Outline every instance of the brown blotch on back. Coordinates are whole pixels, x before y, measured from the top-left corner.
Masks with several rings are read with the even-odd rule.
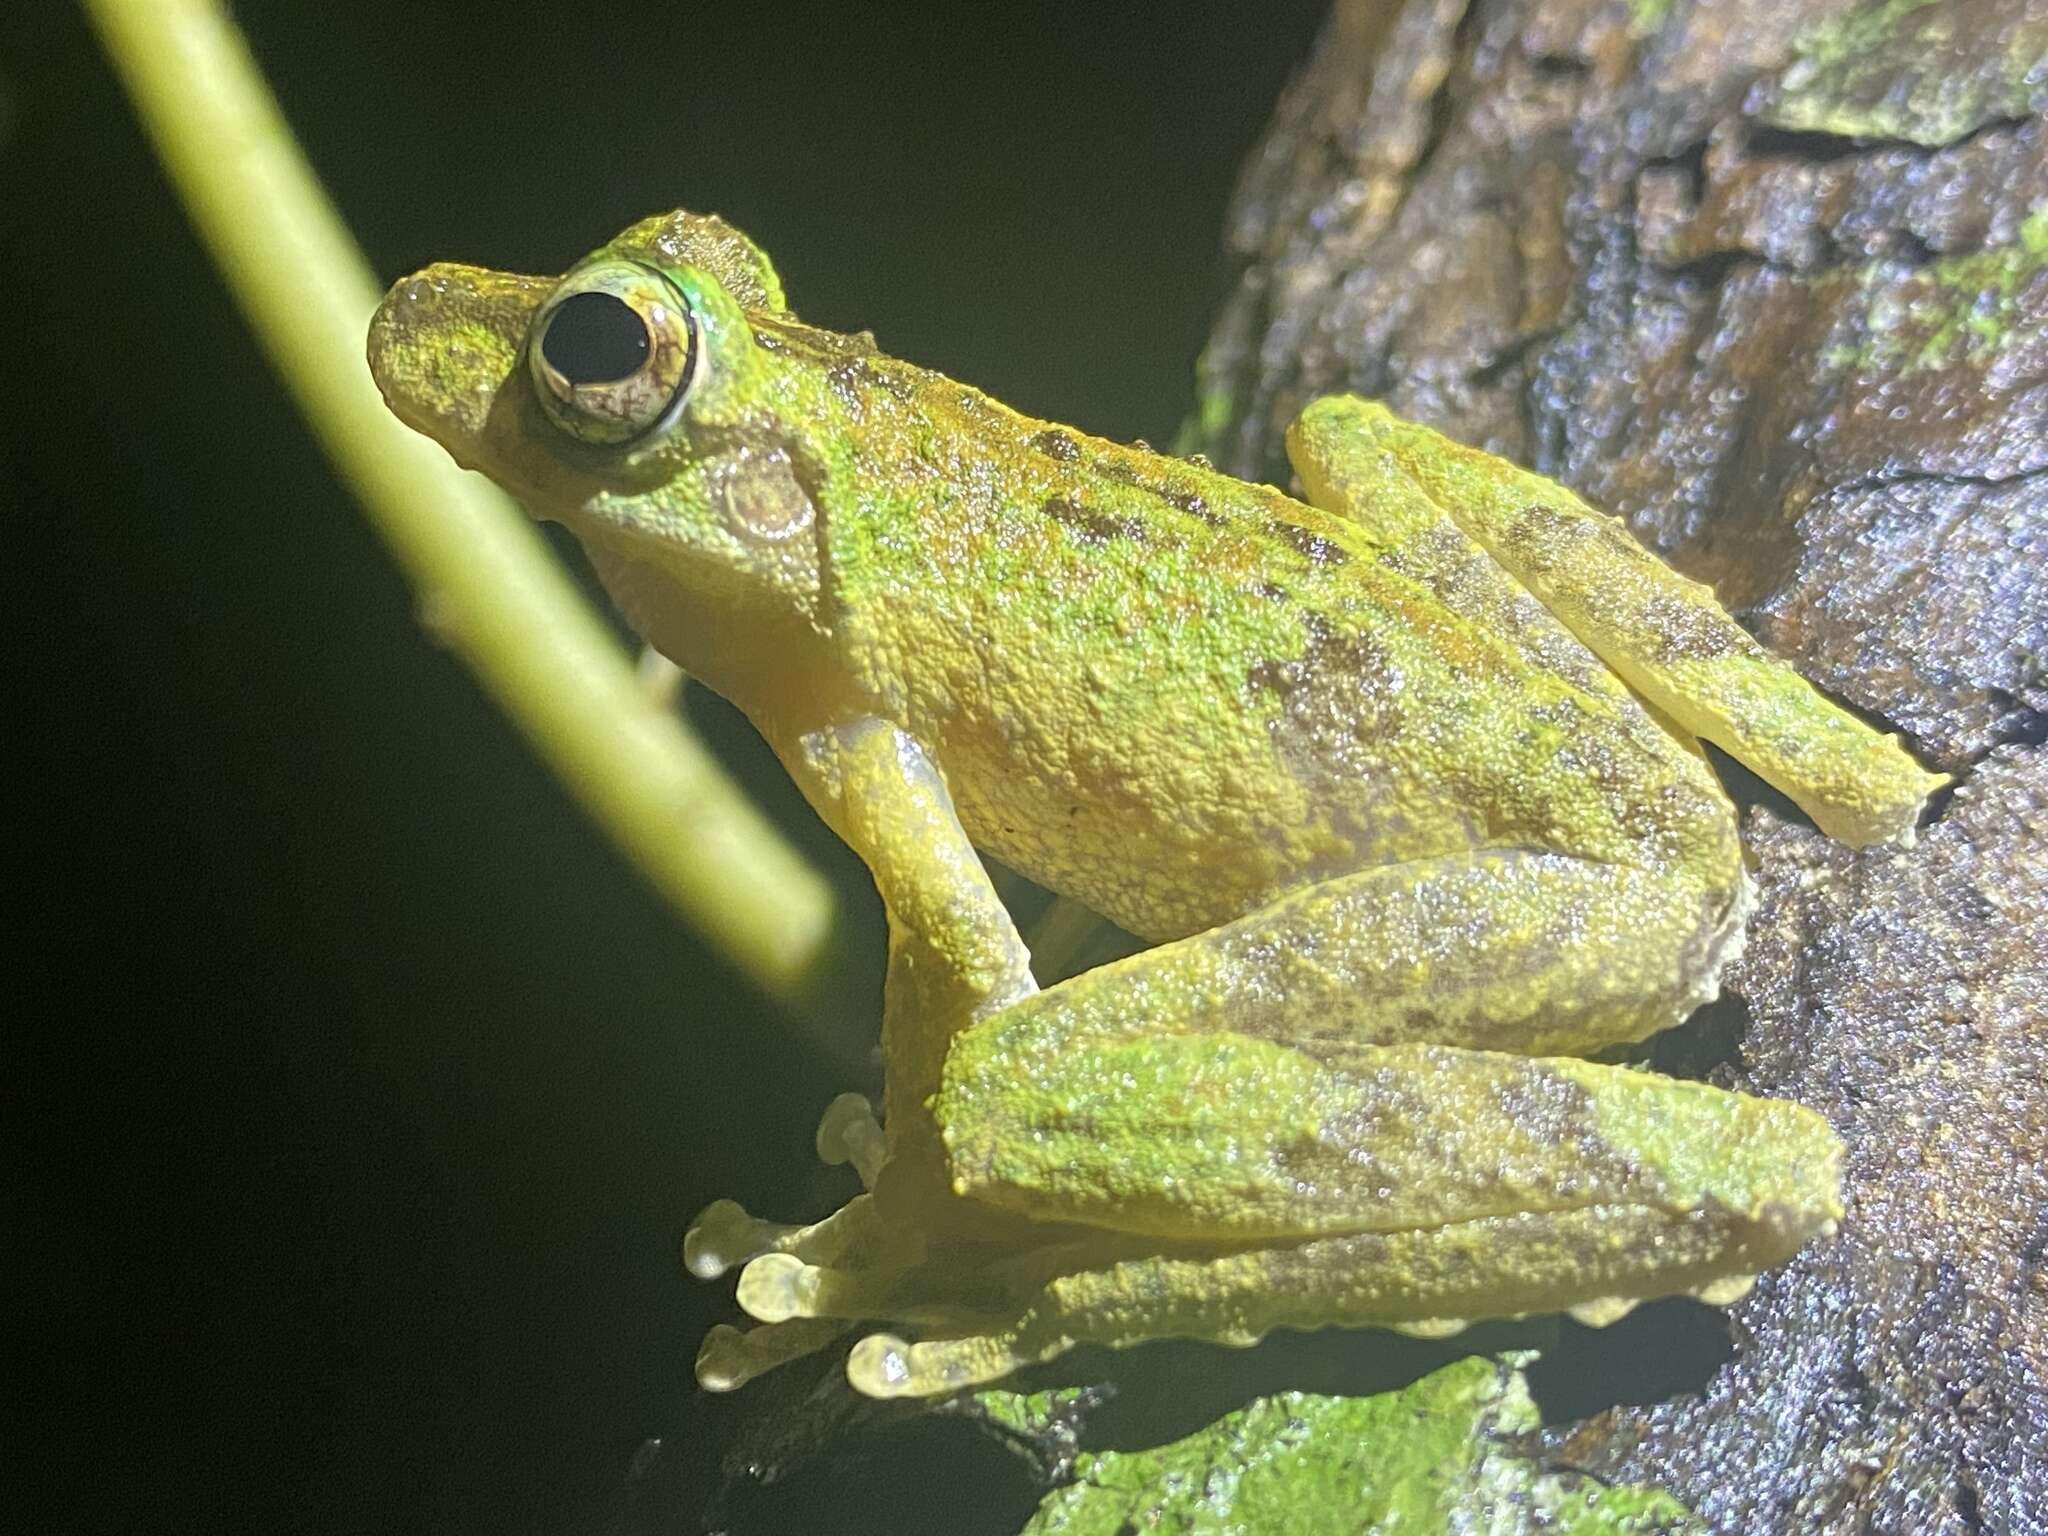
[[[1105,455],[1094,466],[1099,473],[1152,496],[1185,515],[1214,527],[1222,527],[1225,521],[1211,509],[1206,499],[1198,492],[1155,481],[1124,459]]]
[[[1272,518],[1265,524],[1269,533],[1289,544],[1313,563],[1328,566],[1341,565],[1350,559],[1350,553],[1321,535],[1284,519]]]
[[[856,396],[862,387],[879,389],[901,401],[908,402],[917,394],[916,383],[890,369],[878,366],[865,356],[855,356],[839,363],[831,369],[828,378],[832,386],[843,395]]]
[[[1028,446],[1057,461],[1069,463],[1079,460],[1081,449],[1070,434],[1056,429],[1047,429],[1037,432],[1027,439]]]
[[[1084,543],[1101,544],[1119,538],[1142,541],[1144,536],[1142,524],[1130,517],[1113,517],[1086,507],[1068,496],[1052,496],[1043,503],[1042,509],[1046,515],[1074,530]]]
[[[1213,511],[1200,493],[1192,491],[1171,491],[1164,496],[1168,503],[1184,514],[1214,527],[1223,527],[1226,520]]]
[[[1319,743],[1327,747],[1342,740],[1376,737],[1397,727],[1400,716],[1392,698],[1377,685],[1388,675],[1391,660],[1373,635],[1337,627],[1321,614],[1308,610],[1301,615],[1308,642],[1298,659],[1262,659],[1247,670],[1246,681],[1253,690],[1275,693],[1283,702],[1284,726],[1301,746]]]

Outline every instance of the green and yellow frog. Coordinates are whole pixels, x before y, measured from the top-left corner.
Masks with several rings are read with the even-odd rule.
[[[1286,439],[1305,500],[1180,459],[1023,416],[972,388],[796,318],[764,253],[722,220],[679,212],[640,222],[559,279],[437,264],[395,285],[371,326],[370,366],[396,414],[580,539],[608,590],[646,641],[746,712],[820,814],[869,865],[889,915],[883,1120],[849,1097],[827,1111],[820,1149],[857,1167],[868,1191],[820,1222],[784,1227],[719,1201],[691,1229],[685,1254],[700,1276],[742,1265],[738,1300],[759,1325],[706,1338],[699,1380],[725,1388],[869,1322],[846,1370],[871,1395],[936,1394],[991,1380],[1073,1346],[1183,1336],[1246,1344],[1275,1326],[1374,1325],[1434,1336],[1474,1320],[1559,1310],[1599,1323],[1667,1293],[1724,1302],[1837,1220],[1840,1143],[1809,1109],[1579,1058],[1675,1025],[1716,993],[1752,900],[1734,813],[1699,744],[1724,747],[1846,843],[1907,842],[1937,777],[1770,657],[1714,601],[1561,486],[1349,395],[1310,403]],[[1096,910],[1155,946],[1043,989],[978,850]]]

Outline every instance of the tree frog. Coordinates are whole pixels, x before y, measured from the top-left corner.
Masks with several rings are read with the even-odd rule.
[[[703,1384],[725,1389],[856,1328],[846,1372],[863,1393],[929,1396],[988,1381],[1074,1346],[1185,1336],[1243,1345],[1276,1326],[1373,1325],[1436,1336],[1473,1320],[1563,1310],[1597,1324],[1667,1293],[1723,1303],[1838,1219],[1838,1139],[1809,1109],[1582,1058],[1674,1025],[1715,994],[1752,902],[1734,813],[1699,744],[1725,748],[1846,843],[1907,842],[1936,776],[1764,652],[1713,600],[1560,485],[1348,395],[1309,403],[1286,437],[1302,497],[1016,412],[972,388],[796,318],[766,255],[720,219],[679,212],[642,221],[557,279],[440,263],[394,285],[370,328],[369,364],[395,413],[578,537],[619,608],[651,645],[748,714],[818,812],[869,866],[889,916],[882,1118],[850,1098],[827,1111],[820,1149],[857,1167],[866,1191],[823,1221],[782,1226],[719,1201],[689,1231],[686,1260],[703,1277],[734,1269],[751,1330],[715,1329],[697,1362]],[[979,852],[1103,913],[1155,947],[1043,988]]]

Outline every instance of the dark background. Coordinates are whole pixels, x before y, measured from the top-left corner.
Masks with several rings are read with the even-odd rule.
[[[52,1530],[602,1530],[614,1514],[633,1449],[650,1435],[699,1460],[717,1455],[730,1410],[697,1398],[688,1363],[725,1293],[684,1279],[674,1249],[686,1217],[717,1193],[781,1214],[815,1200],[810,1126],[835,1089],[791,1027],[697,945],[581,817],[455,663],[421,637],[404,586],[298,423],[193,239],[76,13],[36,0],[0,16],[0,196],[8,645],[10,1045],[4,1072],[9,1506]],[[1190,398],[1191,365],[1226,277],[1216,238],[1235,171],[1319,20],[1320,0],[1156,6],[742,5],[246,0],[236,8],[295,128],[382,274],[445,257],[552,272],[638,216],[679,204],[725,213],[773,253],[800,312],[1095,432],[1168,440]]]

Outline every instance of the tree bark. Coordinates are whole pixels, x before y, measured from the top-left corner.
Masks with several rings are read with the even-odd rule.
[[[1914,849],[1849,853],[1737,772],[1763,893],[1747,953],[1729,977],[1749,1023],[1713,1079],[1822,1108],[1850,1143],[1843,1232],[1769,1277],[1732,1314],[1732,1355],[1699,1390],[1551,1431],[1552,1454],[1598,1476],[1667,1487],[1726,1532],[2048,1530],[2048,748],[2048,122],[2048,8],[2038,0],[1473,0],[1342,0],[1244,176],[1229,235],[1240,277],[1203,361],[1198,443],[1225,469],[1285,482],[1281,430],[1309,398],[1348,389],[1564,480],[1720,595],[1767,644],[1960,780]]]

